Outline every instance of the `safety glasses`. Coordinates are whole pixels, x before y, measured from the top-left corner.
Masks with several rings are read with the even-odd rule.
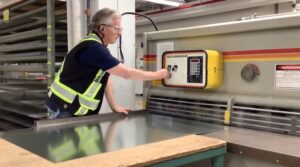
[[[112,25],[108,24],[101,24],[108,27],[109,27],[114,30],[117,31],[121,32],[123,29],[122,27]]]

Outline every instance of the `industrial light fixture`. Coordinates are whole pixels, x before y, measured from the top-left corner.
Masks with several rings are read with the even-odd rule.
[[[172,6],[179,6],[183,4],[181,3],[167,0],[145,0],[147,1],[155,3],[167,5]]]

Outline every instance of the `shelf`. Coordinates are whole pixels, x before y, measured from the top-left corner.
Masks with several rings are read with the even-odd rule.
[[[18,33],[16,33],[9,35],[1,36],[0,39],[0,44],[7,43],[16,42],[21,40],[30,39],[34,39],[38,37],[44,37],[44,40],[47,34],[47,32],[46,28],[38,28],[40,29],[36,29],[22,32]],[[57,35],[66,35],[67,33],[67,31],[60,30],[56,30],[55,33]]]
[[[23,126],[19,126],[11,122],[9,122],[6,120],[0,119],[0,130],[4,131],[15,130],[22,128],[24,128]]]
[[[8,112],[2,111],[0,111],[0,118],[7,121],[11,122],[17,125],[25,127],[29,127],[33,126],[33,120],[25,119],[24,120],[24,116],[16,115],[18,114],[13,114]]]
[[[19,4],[23,1],[26,1],[24,0],[2,0],[4,1],[0,6],[0,10],[2,10],[10,7],[15,6]]]
[[[44,108],[31,105],[26,104],[21,102],[18,102],[13,100],[0,98],[0,110],[7,111],[5,112],[10,112],[18,114],[35,119],[43,119],[47,117],[47,110],[44,106]]]
[[[3,90],[8,91],[17,92],[21,93],[21,91],[40,90],[44,90],[48,88],[47,87],[46,83],[40,82],[42,83],[34,83],[30,82],[32,83],[6,83],[0,84],[0,89]],[[1,96],[1,92],[0,94]]]
[[[40,100],[44,100],[46,98],[48,91],[44,89],[42,90],[28,90],[18,91],[18,93],[11,92],[9,91],[1,92],[0,95],[1,97],[5,97],[14,100],[21,101],[36,100],[34,101]]]
[[[36,73],[43,72],[47,72],[47,66],[43,65],[4,65],[0,66],[0,71],[5,72],[38,72]]]
[[[13,27],[9,29],[0,29],[0,35],[4,34],[17,32],[21,30],[27,30],[33,28],[38,28],[44,26],[42,27],[46,27],[46,25],[47,21],[45,20],[36,20],[38,21],[34,21],[29,23],[24,24],[14,27]]]
[[[47,62],[48,59],[47,54],[46,52],[29,52],[25,53],[11,54],[6,53],[5,55],[0,55],[0,62],[4,63],[11,62],[9,63],[17,62],[21,63],[28,62]],[[66,53],[57,53],[56,52],[55,57],[61,59],[65,57],[66,55]]]
[[[0,118],[15,124],[20,124],[24,126],[30,125],[24,120],[46,119],[47,113],[44,102],[47,96],[48,88],[52,82],[57,71],[64,58],[67,54],[67,17],[66,2],[55,0],[4,0],[0,7],[1,14],[4,10],[9,11],[9,19],[5,21],[0,21],[0,111],[4,113],[2,116],[0,112]]]
[[[18,25],[31,22],[36,20],[36,18],[34,16],[40,15],[41,16],[40,14],[44,14],[48,8],[45,6],[38,9],[33,10],[26,13],[20,14],[11,18],[10,18],[8,22],[0,21],[0,29],[6,29],[14,26],[18,26]]]
[[[47,41],[35,41],[31,42],[27,42],[15,44],[7,45],[0,45],[0,51],[4,53],[10,52],[23,51],[28,51],[40,49],[46,49],[47,47]],[[62,46],[66,47],[67,45],[67,43],[65,42],[55,42],[56,46]]]

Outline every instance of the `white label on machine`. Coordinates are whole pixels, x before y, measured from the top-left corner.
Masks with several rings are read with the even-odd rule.
[[[300,90],[300,64],[292,64],[288,65],[276,65],[275,80],[275,88],[278,89],[291,89],[295,90],[296,89]]]
[[[162,54],[166,51],[173,51],[174,49],[174,42],[172,41],[168,41],[166,42],[158,42],[157,45],[157,60],[156,58],[157,64],[157,70],[160,69],[161,69],[162,65],[162,61],[161,63],[162,58]]]
[[[179,52],[173,51],[175,52],[166,52],[164,55],[164,62],[163,67],[167,69],[171,74],[171,78],[169,79],[165,79],[163,83],[164,83],[165,86],[184,87],[204,88],[206,85],[206,70],[207,66],[206,64],[207,60],[207,56],[205,51],[186,51],[188,52],[181,51],[177,51]]]

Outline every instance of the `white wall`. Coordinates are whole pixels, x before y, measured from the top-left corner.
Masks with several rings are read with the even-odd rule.
[[[83,12],[86,7],[86,5],[85,1],[74,1],[68,0],[67,3],[67,17],[68,37],[68,50],[71,50],[80,40],[86,33],[87,32],[86,23],[86,17],[84,13]]]

